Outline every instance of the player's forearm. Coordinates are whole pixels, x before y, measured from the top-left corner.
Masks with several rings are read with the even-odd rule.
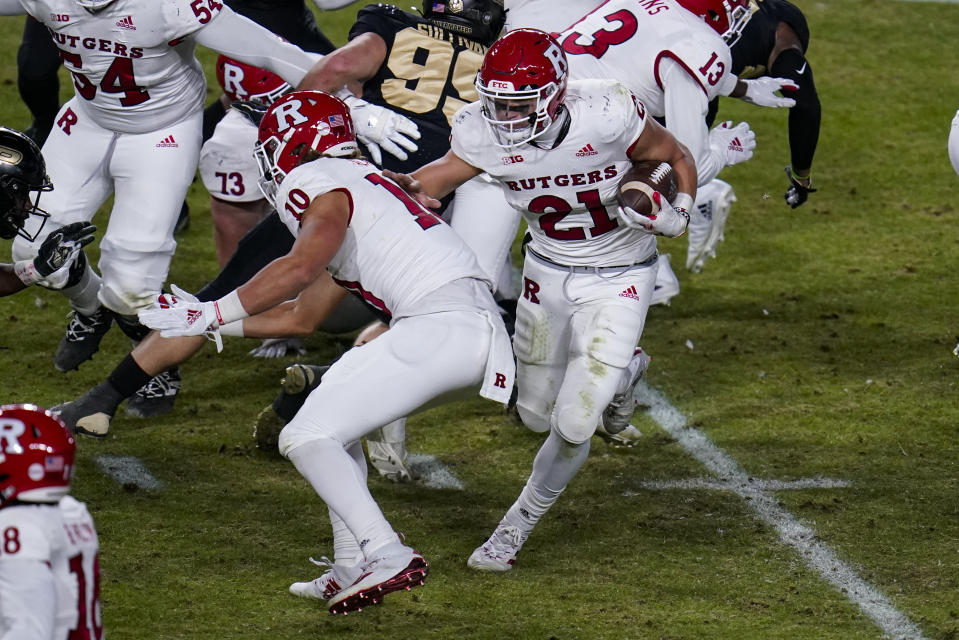
[[[195,33],[195,38],[197,43],[245,63],[272,71],[294,86],[298,85],[307,73],[322,56],[318,54],[306,52],[292,44],[285,42],[278,36],[225,6],[213,21]]]
[[[27,287],[16,274],[12,264],[0,264],[0,297],[10,295],[19,292]]]

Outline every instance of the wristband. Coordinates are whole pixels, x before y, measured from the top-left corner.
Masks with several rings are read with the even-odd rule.
[[[683,210],[687,212],[694,206],[694,199],[688,194],[683,192],[679,192],[672,203],[673,208]]]
[[[23,260],[14,263],[14,272],[24,285],[32,285],[44,278],[37,269],[32,260]]]
[[[801,184],[803,181],[807,181],[810,186],[811,184],[811,174],[804,176],[800,176],[795,170],[790,167],[790,175],[793,179]],[[809,185],[803,185],[804,187]]]
[[[245,337],[243,326],[243,321],[239,320],[222,325],[219,328],[221,335],[235,337]]]
[[[233,290],[232,292],[221,298],[213,303],[216,315],[216,319],[218,326],[224,325],[237,320],[241,320],[249,316],[249,313],[245,310],[240,301],[237,291]]]

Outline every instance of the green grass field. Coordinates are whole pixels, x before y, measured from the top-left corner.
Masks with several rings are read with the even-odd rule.
[[[795,212],[782,203],[787,161],[786,114],[731,101],[722,103],[720,117],[751,122],[759,143],[754,160],[723,172],[738,196],[719,254],[700,275],[680,273],[683,292],[669,308],[652,308],[642,344],[654,357],[648,380],[685,419],[686,427],[636,414],[646,439],[635,449],[616,449],[596,440],[585,467],[531,537],[508,576],[478,575],[464,565],[523,486],[540,439],[480,399],[431,411],[410,421],[409,449],[434,455],[463,483],[463,490],[392,484],[374,477],[370,485],[388,518],[432,563],[426,587],[389,596],[382,605],[344,618],[331,618],[322,605],[288,595],[289,582],[319,576],[306,559],[333,552],[325,507],[290,464],[253,448],[252,418],[274,395],[285,361],[256,361],[245,354],[256,343],[231,341],[219,356],[210,347],[184,366],[184,388],[173,414],[148,422],[118,414],[108,440],[81,439],[75,495],[90,504],[100,532],[105,628],[110,639],[240,638],[717,639],[863,639],[890,636],[959,639],[959,360],[950,352],[959,337],[959,215],[953,203],[959,184],[945,154],[949,123],[959,103],[959,5],[885,0],[800,1],[813,33],[809,56],[823,104],[822,132],[813,174],[818,193]],[[76,397],[105,376],[130,347],[119,331],[110,331],[95,359],[67,376],[54,370],[51,357],[65,326],[66,303],[54,292],[31,290],[0,301],[0,401],[48,405]],[[181,238],[169,281],[194,291],[217,272],[206,194],[198,180],[191,189],[192,226]],[[16,92],[15,54],[23,19],[0,19],[0,35],[7,44],[0,72],[0,123],[24,129],[30,122]],[[692,455],[687,438],[701,433],[759,489],[722,490],[714,474]],[[138,457],[164,486],[155,492],[118,484],[96,467],[103,455]],[[325,361],[347,347],[352,336],[316,336],[308,341],[312,361]],[[319,17],[335,41],[342,42],[356,7]],[[834,586],[823,575],[860,578],[882,602]],[[836,488],[781,488],[769,482],[824,478],[846,483]],[[804,524],[813,536],[790,546],[775,525]],[[813,568],[816,549],[835,553],[843,567]],[[662,242],[681,267],[686,240]],[[9,260],[9,243],[1,244],[0,260]]]

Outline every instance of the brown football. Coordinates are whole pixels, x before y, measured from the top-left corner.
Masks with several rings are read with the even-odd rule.
[[[678,193],[678,184],[675,171],[669,163],[663,162],[640,162],[634,164],[625,172],[620,180],[617,199],[620,206],[629,208],[643,215],[655,215],[659,209],[652,200],[653,190],[657,191],[671,203]]]

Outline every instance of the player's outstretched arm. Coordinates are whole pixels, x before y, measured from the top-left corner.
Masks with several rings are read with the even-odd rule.
[[[482,170],[466,162],[450,150],[442,157],[422,167],[411,174],[395,174],[391,172],[383,173],[396,181],[422,204],[431,208],[436,208],[440,206],[440,199],[451,193],[458,187],[482,172]]]

